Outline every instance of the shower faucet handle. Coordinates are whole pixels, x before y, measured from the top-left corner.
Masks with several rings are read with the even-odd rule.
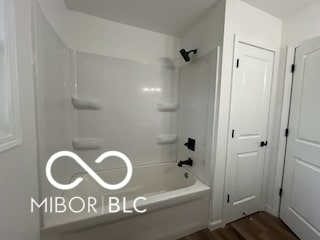
[[[188,137],[188,141],[183,145],[186,146],[189,150],[194,151],[195,151],[195,139],[189,138]]]
[[[178,167],[182,167],[184,165],[193,166],[193,160],[190,158],[186,159],[188,160],[183,161],[179,161],[178,166]]]

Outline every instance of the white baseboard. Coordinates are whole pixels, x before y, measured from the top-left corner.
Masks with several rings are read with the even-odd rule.
[[[223,221],[224,220],[216,220],[218,221],[209,222],[208,227],[209,230],[212,231],[217,229],[220,228],[224,227],[225,225]]]
[[[265,211],[270,214],[276,217],[279,217],[278,211],[275,210],[275,209],[268,205],[266,205],[264,209],[264,211]]]

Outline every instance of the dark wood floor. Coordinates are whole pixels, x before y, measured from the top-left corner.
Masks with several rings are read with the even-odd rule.
[[[247,217],[231,223],[223,228],[214,231],[204,230],[179,239],[180,240],[299,240],[287,227],[281,220],[267,213],[263,212],[259,212],[251,216],[251,220]]]

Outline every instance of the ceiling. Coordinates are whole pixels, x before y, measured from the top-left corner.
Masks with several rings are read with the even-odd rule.
[[[66,6],[68,9],[103,18],[113,21],[131,25],[150,30],[176,36],[181,36],[188,28],[192,24],[214,5],[214,4],[220,0],[89,0],[65,0]]]
[[[320,0],[241,0],[264,11],[269,13],[270,14],[279,18],[284,19],[296,13],[303,8],[315,2],[316,2],[320,1]]]
[[[154,31],[180,37],[185,31],[214,5],[218,0],[89,0],[64,0],[66,5],[67,9],[76,11],[102,18]],[[241,0],[268,13],[279,18],[284,19],[296,13],[303,8],[311,4],[320,0]]]

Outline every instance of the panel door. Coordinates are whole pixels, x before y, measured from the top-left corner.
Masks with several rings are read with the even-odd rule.
[[[230,121],[230,135],[228,145],[228,153],[226,179],[226,203],[225,207],[226,221],[230,222],[245,216],[261,210],[261,200],[265,153],[265,149],[267,145],[261,146],[261,142],[267,144],[267,133],[273,70],[274,52],[240,42],[236,44],[236,55],[237,59],[235,65],[233,75]]]
[[[283,186],[283,195],[280,216],[291,229],[303,240],[320,240],[320,38],[305,42],[296,49],[296,69],[294,74],[289,123],[289,133],[287,145]]]

